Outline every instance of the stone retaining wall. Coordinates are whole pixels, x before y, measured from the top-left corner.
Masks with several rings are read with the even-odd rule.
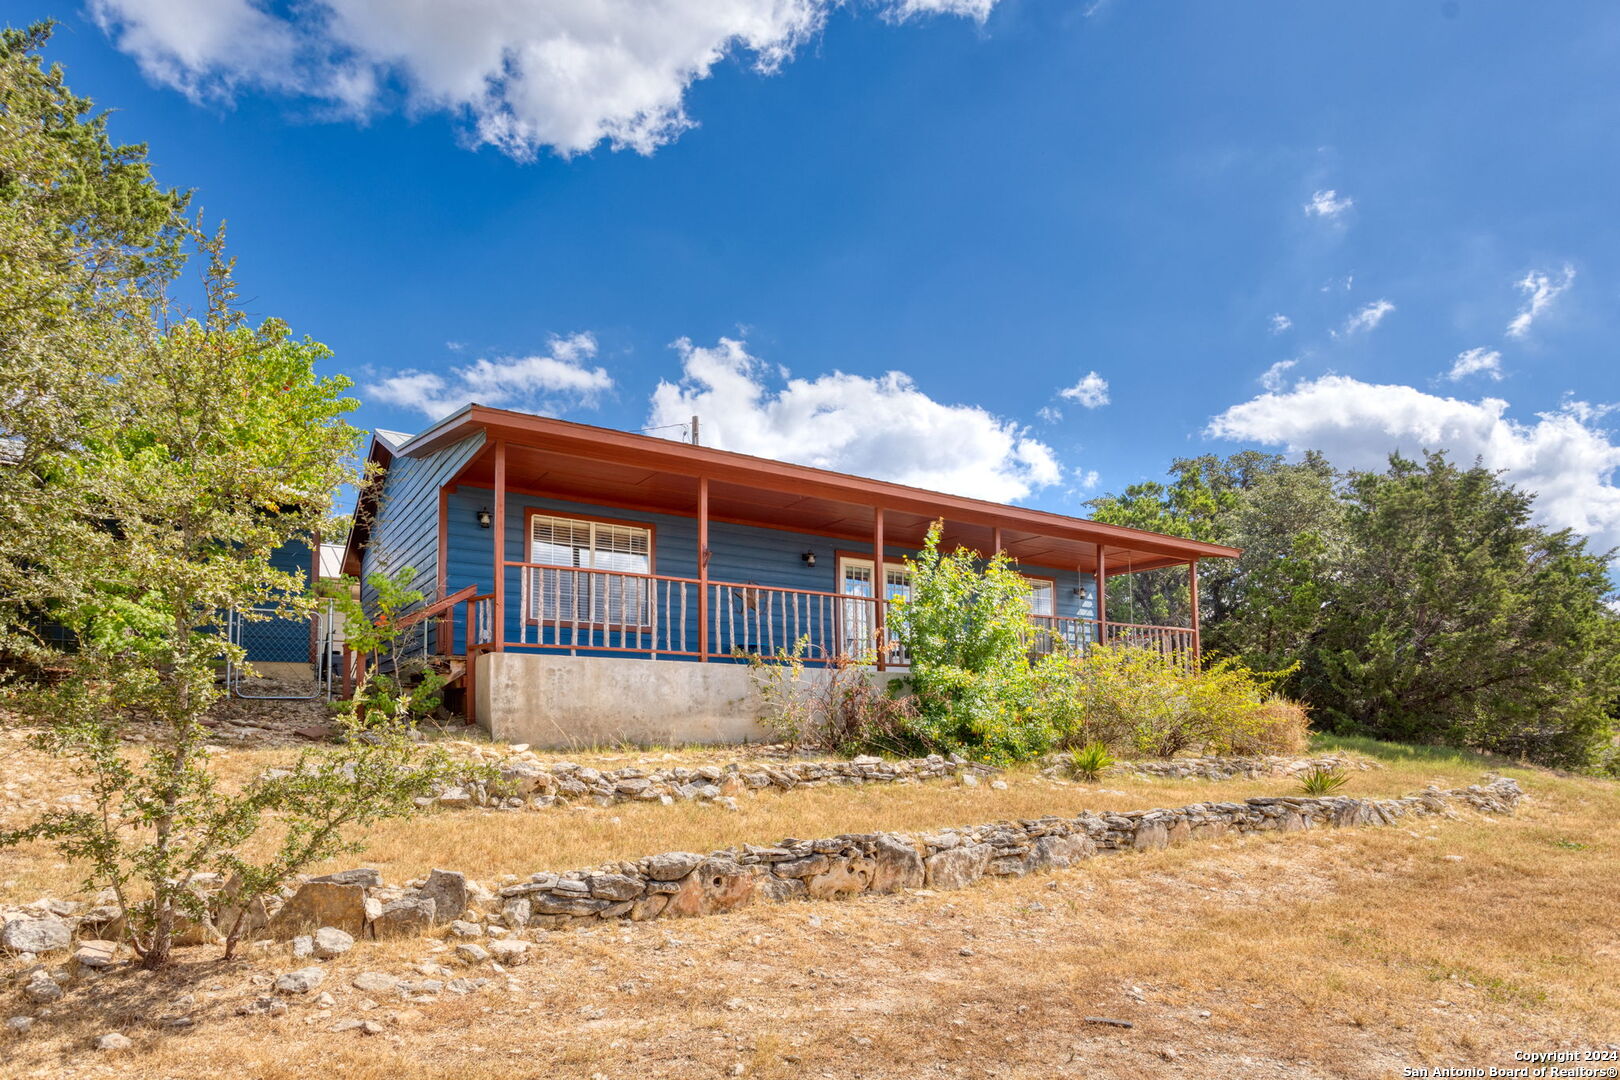
[[[648,768],[629,766],[612,770],[600,770],[570,762],[542,762],[521,756],[488,762],[500,774],[495,781],[464,781],[423,802],[454,808],[473,806],[512,810],[584,803],[602,806],[634,801],[670,803],[683,800],[725,800],[747,789],[792,789],[836,784],[911,783],[968,774],[985,775],[998,771],[951,754],[892,761],[873,756],[842,760],[757,760],[713,765]]]
[[[1164,778],[1220,780],[1299,776],[1317,769],[1351,772],[1382,768],[1379,763],[1370,759],[1349,755],[1320,755],[1315,757],[1293,758],[1278,756],[1231,757],[1206,757],[1118,761],[1107,770],[1108,775],[1127,775],[1149,778]]]
[[[269,924],[276,937],[302,932],[315,925],[332,925],[332,904],[308,891],[352,888],[350,923],[369,904],[365,927],[373,936],[387,936],[453,920],[485,922],[511,932],[531,927],[562,928],[590,920],[622,918],[637,920],[714,914],[761,901],[823,899],[912,888],[956,889],[985,876],[1020,875],[1048,868],[1063,868],[1095,855],[1155,849],[1190,840],[1271,831],[1392,824],[1404,818],[1466,810],[1511,814],[1523,794],[1514,779],[1496,778],[1485,784],[1451,790],[1429,789],[1397,799],[1270,797],[1118,813],[1094,813],[945,829],[914,835],[894,833],[852,834],[814,840],[786,839],[775,845],[734,848],[709,853],[671,852],[564,873],[546,872],[488,889],[467,882],[461,874],[440,870],[407,889],[368,888],[359,881],[368,871],[354,871],[354,883],[338,886],[344,875],[305,885]]]
[[[783,790],[837,784],[911,783],[962,775],[989,776],[1000,771],[953,754],[892,761],[873,756],[842,760],[754,760],[713,765],[652,768],[629,766],[612,770],[600,770],[570,762],[542,762],[529,754],[487,761],[499,774],[498,780],[461,782],[422,802],[451,808],[530,809],[585,803],[602,806],[635,801],[670,803],[685,800],[724,801],[745,790]],[[1115,762],[1107,774],[1149,778],[1248,779],[1297,776],[1317,768],[1358,771],[1381,767],[1371,760],[1347,755],[1323,755],[1309,758],[1265,757],[1208,757]],[[1068,775],[1067,758],[1054,754],[1042,774],[1054,777]]]
[[[356,869],[306,881],[278,904],[256,905],[246,916],[253,936],[288,940],[325,927],[376,938],[421,934],[448,923],[455,935],[507,937],[531,928],[558,929],[602,919],[643,920],[716,914],[756,902],[832,898],[913,888],[956,889],[987,876],[1022,875],[1106,854],[1150,850],[1202,838],[1315,828],[1391,825],[1407,817],[1454,814],[1457,810],[1510,814],[1524,795],[1514,779],[1488,777],[1488,783],[1453,790],[1430,788],[1401,798],[1269,797],[1117,813],[1103,812],[944,829],[919,834],[869,833],[728,849],[710,853],[670,852],[563,873],[548,871],[486,887],[455,871],[440,870],[405,886],[386,886],[375,869]],[[5,912],[0,945],[17,954],[69,948],[72,933],[106,932],[117,910],[42,900],[28,910]],[[188,938],[193,944],[217,939],[217,929],[236,919],[225,891],[214,892],[214,917]]]

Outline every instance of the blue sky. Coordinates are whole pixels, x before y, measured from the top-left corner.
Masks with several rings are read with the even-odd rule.
[[[1613,344],[1620,326],[1620,6],[1457,2],[1249,3],[1017,0],[426,0],[402,14],[379,0],[98,0],[89,6],[21,2],[7,18],[55,17],[63,24],[51,48],[77,89],[116,109],[115,136],[148,142],[162,180],[191,187],[210,215],[227,218],[250,307],[329,344],[364,401],[356,422],[413,431],[468,398],[634,430],[701,414],[707,443],[1075,513],[1089,496],[1161,474],[1173,457],[1209,451],[1321,448],[1342,465],[1374,465],[1391,449],[1447,448],[1541,492],[1544,519],[1620,545],[1620,454],[1608,409],[1620,396]]]

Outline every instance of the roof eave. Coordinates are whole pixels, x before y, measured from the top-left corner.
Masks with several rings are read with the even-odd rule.
[[[1071,535],[1084,534],[1088,542],[1125,547],[1145,540],[1193,558],[1238,558],[1242,550],[1233,547],[962,496],[719,449],[681,443],[642,434],[553,419],[473,403],[428,428],[399,449],[399,456],[422,456],[459,441],[472,433],[471,429],[505,428],[544,432],[555,437],[587,442],[612,443],[628,443],[678,464],[691,463],[685,471],[692,475],[702,474],[701,464],[807,480],[843,490],[842,497],[855,504],[884,505],[886,501],[908,502],[919,508],[931,504],[950,505],[982,518],[1014,518],[1020,527]]]

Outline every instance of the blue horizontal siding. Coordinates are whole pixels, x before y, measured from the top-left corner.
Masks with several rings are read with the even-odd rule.
[[[709,580],[784,589],[838,592],[838,553],[871,557],[871,544],[795,531],[711,521]],[[522,561],[526,552],[525,511],[535,509],[585,518],[603,519],[649,525],[654,529],[653,574],[687,578],[697,577],[697,518],[622,509],[510,493],[506,503],[505,558]],[[493,507],[491,490],[460,485],[448,500],[447,593],[472,584],[480,594],[493,591],[494,535],[477,523],[478,510]],[[1058,615],[1094,617],[1095,588],[1092,576],[1065,568],[1021,567],[1032,576],[1055,579],[1055,606]],[[520,573],[511,569],[507,577],[506,641],[518,641],[522,632]],[[790,645],[795,622],[779,614],[763,631],[761,641],[748,640],[749,646]],[[695,587],[688,601],[686,649],[697,650]],[[916,552],[901,546],[885,545],[885,559],[897,561]],[[801,557],[807,549],[816,553],[817,565],[810,568]],[[458,618],[457,651],[465,645],[464,628]],[[732,611],[734,625],[741,610]],[[671,612],[660,602],[664,615]]]
[[[440,489],[474,457],[484,444],[482,432],[422,458],[396,457],[384,475],[376,515],[361,560],[361,600],[370,610],[377,596],[367,580],[374,573],[393,575],[408,567],[414,568],[413,587],[430,596],[436,591],[438,570],[438,503]]]

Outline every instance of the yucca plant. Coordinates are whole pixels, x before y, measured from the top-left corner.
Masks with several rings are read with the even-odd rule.
[[[1093,742],[1083,747],[1070,750],[1070,765],[1072,774],[1077,778],[1088,781],[1095,781],[1115,760],[1102,742]]]
[[[1342,769],[1326,767],[1319,765],[1314,767],[1301,778],[1301,791],[1308,796],[1325,796],[1334,793],[1348,782],[1349,777]]]

